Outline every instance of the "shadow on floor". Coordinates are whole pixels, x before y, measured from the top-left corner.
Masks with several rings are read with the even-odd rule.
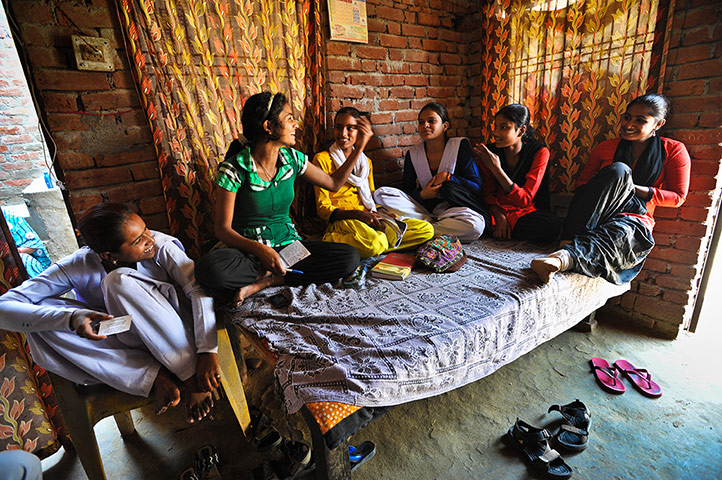
[[[674,341],[656,339],[602,323],[593,333],[565,332],[485,378],[467,386],[439,396],[398,406],[351,438],[352,445],[368,439],[377,444],[377,456],[353,474],[354,480],[441,480],[518,479],[539,478],[515,450],[502,444],[501,437],[518,418],[541,427],[559,418],[557,413],[546,414],[549,405],[568,403],[579,397],[592,411],[589,446],[584,452],[564,456],[577,479],[638,479],[701,480],[722,478],[722,377],[717,370],[720,332],[710,329],[694,335],[682,335]],[[185,425],[182,408],[157,418],[150,408],[133,411],[138,433],[123,442],[111,417],[100,422],[95,428],[109,480],[132,479],[173,479],[192,464],[196,449],[209,442],[220,451],[223,478],[245,480],[264,457],[247,445],[227,403],[217,406],[214,421],[195,426]],[[597,386],[587,364],[591,357],[602,357],[612,362],[621,358],[648,369],[664,391],[660,399],[643,397],[625,380],[627,391],[622,395],[608,394]],[[77,457],[60,452],[44,461],[45,480],[86,479]]]

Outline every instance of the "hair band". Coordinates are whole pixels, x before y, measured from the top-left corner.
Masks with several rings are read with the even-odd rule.
[[[267,118],[270,113],[270,110],[274,99],[275,99],[276,94],[272,94],[268,102],[267,108],[266,111],[266,116]]]

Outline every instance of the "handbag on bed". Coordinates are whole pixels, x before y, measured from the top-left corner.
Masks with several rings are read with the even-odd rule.
[[[417,261],[438,273],[449,273],[457,271],[466,261],[466,255],[457,237],[445,234],[436,236],[427,242],[418,249],[416,255]]]

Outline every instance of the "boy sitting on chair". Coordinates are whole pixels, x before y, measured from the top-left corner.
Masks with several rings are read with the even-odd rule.
[[[374,185],[371,160],[362,152],[347,182],[338,192],[332,192],[315,186],[318,215],[329,223],[323,237],[323,241],[344,243],[354,246],[363,258],[373,257],[391,251],[416,246],[432,238],[434,234],[434,227],[426,221],[410,218],[398,219],[394,216],[383,211],[377,211],[373,197]],[[355,107],[343,107],[336,115],[334,121],[334,135],[335,141],[328,150],[315,155],[313,162],[326,172],[330,174],[343,164],[353,150],[357,137],[356,125],[362,114]]]

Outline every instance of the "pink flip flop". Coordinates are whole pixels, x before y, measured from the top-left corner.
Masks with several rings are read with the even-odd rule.
[[[645,395],[656,398],[662,395],[661,387],[651,379],[651,374],[645,369],[635,367],[629,362],[625,360],[618,360],[613,364],[618,370],[624,373],[639,391]]]
[[[626,389],[619,376],[616,366],[612,367],[605,359],[595,357],[590,360],[590,364],[596,380],[602,388],[612,393],[620,394],[624,393]]]

